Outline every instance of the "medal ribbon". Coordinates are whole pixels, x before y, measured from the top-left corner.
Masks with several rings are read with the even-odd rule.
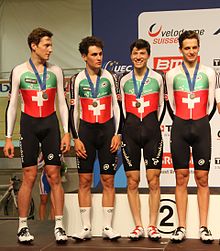
[[[197,62],[193,75],[193,79],[191,79],[189,72],[184,62],[182,62],[182,66],[184,71],[186,75],[189,86],[190,91],[192,92],[194,91],[196,79],[199,67],[199,63]]]
[[[34,64],[33,63],[32,59],[30,57],[29,62],[34,72],[38,82],[42,91],[45,91],[46,89],[46,83],[47,71],[46,62],[44,65],[43,80],[44,81],[42,81],[38,72]]]
[[[149,73],[149,70],[148,67],[145,73],[144,77],[141,82],[139,90],[138,91],[137,81],[135,77],[134,70],[132,72],[132,77],[134,85],[134,89],[136,96],[137,100],[138,99],[140,98],[143,91],[143,88]]]
[[[91,89],[92,96],[93,98],[97,98],[99,87],[100,79],[100,74],[101,76],[100,72],[97,76],[95,88],[94,89],[94,85],[93,82],[92,82],[87,70],[88,69],[85,69],[85,73]]]

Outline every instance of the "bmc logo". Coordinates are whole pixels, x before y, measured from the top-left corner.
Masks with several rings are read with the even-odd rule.
[[[182,63],[182,59],[184,59],[180,56],[177,56],[173,57],[156,57],[153,59],[154,69],[163,71],[165,73],[171,69],[181,64]]]
[[[181,64],[183,59],[182,56],[175,56],[171,57],[171,56],[169,57],[156,57],[153,59],[153,63],[154,69],[163,71],[165,73],[171,69]],[[200,61],[200,57],[198,57],[198,61]]]

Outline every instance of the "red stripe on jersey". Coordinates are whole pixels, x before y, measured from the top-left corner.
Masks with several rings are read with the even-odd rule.
[[[50,88],[52,89],[47,89],[46,92],[48,96],[48,99],[43,99],[41,91],[33,90],[26,90],[22,89],[20,90],[23,100],[23,112],[33,117],[46,117],[53,113],[55,110],[55,101],[56,89],[54,88]]]
[[[196,91],[194,92],[195,96],[192,100],[190,97],[190,93],[189,92],[175,91],[174,94],[175,101],[176,107],[176,116],[177,116],[183,119],[188,120],[190,119],[197,120],[207,115],[207,110],[208,94],[208,90],[199,90],[201,91]]]
[[[97,106],[95,107],[94,108],[93,103],[94,99],[90,98],[80,98],[82,110],[82,120],[83,120],[90,123],[104,123],[111,119],[112,115],[112,97],[110,96],[106,96],[104,97],[95,99],[97,103]]]
[[[152,112],[157,111],[159,102],[159,93],[153,93],[147,95],[141,96],[141,106],[138,108],[136,105],[137,100],[135,95],[129,94],[125,94],[125,107],[127,114],[128,112],[133,114],[140,118],[144,118],[145,117]]]

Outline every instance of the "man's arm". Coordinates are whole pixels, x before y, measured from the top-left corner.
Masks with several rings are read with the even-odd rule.
[[[16,68],[12,70],[10,77],[10,82],[9,99],[8,104],[6,108],[5,117],[5,122],[6,136],[4,149],[3,149],[5,156],[9,158],[13,158],[14,156],[14,146],[12,140],[12,136],[16,119],[17,107],[18,98],[19,94],[19,74],[17,70],[17,68]]]
[[[64,134],[61,140],[61,144],[60,148],[62,152],[63,153],[68,152],[70,149],[70,136],[68,124],[69,120],[69,113],[67,103],[65,97],[64,90],[64,86],[63,75],[62,71],[58,66],[57,69],[57,87],[58,105],[60,114],[61,122],[64,132]]]

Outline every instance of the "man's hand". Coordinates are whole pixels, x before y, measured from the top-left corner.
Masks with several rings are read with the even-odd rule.
[[[115,152],[118,150],[121,144],[121,139],[120,135],[114,135],[112,139],[110,148],[110,152],[114,153]]]
[[[85,147],[82,141],[78,138],[79,139],[74,139],[74,148],[77,156],[81,158],[86,159],[87,157],[87,155]]]
[[[60,150],[63,152],[61,153],[65,153],[69,151],[70,149],[70,133],[65,133],[61,141],[61,145]]]
[[[3,151],[5,156],[11,159],[14,157],[14,146],[12,142],[12,139],[10,138],[6,138],[5,143],[5,145]]]

